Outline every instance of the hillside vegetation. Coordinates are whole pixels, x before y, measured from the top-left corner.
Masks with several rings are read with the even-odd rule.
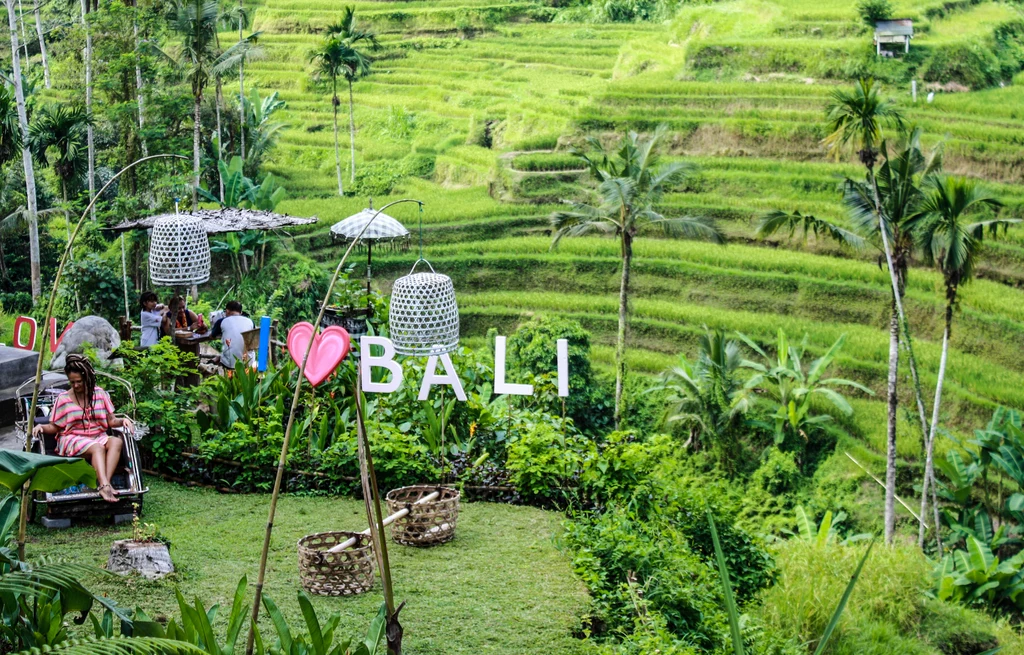
[[[280,206],[288,212],[320,215],[321,226],[299,237],[298,246],[326,264],[338,255],[326,232],[328,225],[365,206],[368,195],[378,207],[389,198],[414,197],[427,202],[423,217],[398,207],[393,214],[413,229],[422,219],[427,257],[456,280],[468,336],[481,335],[490,325],[512,326],[532,312],[572,315],[599,336],[597,355],[609,363],[614,334],[618,267],[615,243],[586,238],[551,250],[547,217],[564,199],[578,198],[587,175],[566,149],[590,134],[608,141],[624,130],[649,130],[663,122],[671,129],[670,155],[699,166],[699,171],[663,199],[666,214],[712,216],[731,239],[728,247],[649,240],[638,245],[629,355],[633,372],[659,373],[707,326],[741,330],[768,340],[781,325],[791,334],[808,333],[812,352],[820,352],[843,332],[851,341],[841,362],[846,375],[884,392],[888,279],[874,252],[841,250],[828,242],[753,239],[753,220],[768,209],[797,210],[839,222],[846,221],[838,188],[841,176],[857,172],[853,163],[827,161],[820,141],[825,135],[823,108],[834,86],[867,73],[886,81],[885,94],[896,99],[908,120],[923,129],[926,146],[943,143],[946,169],[986,180],[1006,204],[1008,215],[1022,215],[1024,199],[1024,80],[1020,75],[1022,8],[1011,3],[898,3],[894,15],[914,18],[916,34],[907,59],[876,58],[869,35],[849,3],[733,1],[683,8],[670,20],[629,23],[569,23],[572,13],[533,3],[356,3],[358,16],[382,35],[373,75],[356,84],[357,198],[334,196],[329,97],[308,75],[305,54],[333,13],[316,2],[271,1],[256,12],[266,56],[249,71],[256,85],[281,92],[289,125],[269,170],[286,178],[291,197]],[[1008,238],[985,245],[982,280],[962,292],[962,324],[954,331],[948,423],[965,430],[980,423],[997,403],[1024,407],[1019,391],[1022,373],[1024,230],[1011,231]],[[908,303],[920,351],[925,387],[933,383],[942,328],[941,277],[929,271],[912,271]],[[881,445],[885,422],[880,399],[857,414],[858,430],[874,445]],[[389,256],[376,271],[395,278],[404,273],[409,256]],[[958,48],[989,58],[981,65],[965,59],[944,71],[938,68]],[[928,85],[951,82],[976,90],[938,93],[927,103]],[[921,450],[908,425],[901,452],[913,458]],[[911,100],[911,78],[918,80],[918,102]]]

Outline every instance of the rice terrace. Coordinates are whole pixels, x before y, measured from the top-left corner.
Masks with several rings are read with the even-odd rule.
[[[8,0],[0,64],[0,653],[86,655],[525,655],[1024,655],[1024,4],[1015,0],[181,0]]]

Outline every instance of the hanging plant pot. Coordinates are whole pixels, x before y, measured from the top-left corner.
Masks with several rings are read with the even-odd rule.
[[[414,546],[431,546],[445,543],[454,539],[460,500],[460,494],[455,488],[419,485],[394,489],[386,495],[390,515],[405,509],[409,510],[407,514],[393,523],[392,536],[397,543]],[[437,492],[437,499],[421,502],[423,498]]]
[[[459,317],[453,282],[448,276],[436,273],[427,261],[420,259],[414,265],[409,275],[397,279],[393,285],[389,313],[389,334],[397,353],[407,355],[431,356],[452,352],[459,346]],[[430,273],[415,273],[415,267],[423,260],[430,269]]]
[[[365,534],[343,531],[309,534],[297,542],[300,579],[303,589],[312,594],[330,596],[345,596],[358,594],[370,590],[374,583],[374,555],[371,537]],[[332,547],[354,538],[355,545],[337,552],[328,552]]]

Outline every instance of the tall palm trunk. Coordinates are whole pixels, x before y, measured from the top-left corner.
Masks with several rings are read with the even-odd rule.
[[[893,255],[887,232],[876,178],[874,174],[873,163],[866,166],[873,193],[881,240],[890,276],[893,304],[890,323],[890,350],[888,380],[887,461],[885,499],[885,540],[890,545],[895,535],[896,424],[896,412],[898,405],[898,399],[896,395],[900,325],[903,324],[906,335],[906,341],[911,357],[911,362],[916,377],[916,363],[912,354],[912,348],[902,303],[902,289],[894,262]],[[924,420],[922,403],[918,391],[918,403],[923,425]],[[927,432],[926,427],[922,425],[923,431]]]
[[[30,62],[30,57],[28,49],[28,41],[27,32],[24,19],[25,14],[22,3],[22,0],[18,0],[18,18],[20,23],[23,54],[27,67]]]
[[[931,425],[926,444],[925,474],[923,480],[921,511],[922,520],[926,514],[928,498],[928,485],[934,478],[934,464],[933,460],[934,442],[937,431],[944,379],[948,356],[948,351],[956,292],[955,288],[948,290],[942,347],[931,421]],[[925,532],[925,527],[922,521],[919,530],[919,547],[924,548]],[[936,522],[935,528],[937,532],[939,527]]]
[[[340,156],[338,136],[338,109],[340,102],[337,93],[337,79],[335,75],[332,79],[333,83],[333,94],[332,98],[333,112],[333,125],[334,147],[336,162],[336,170],[338,185],[338,191],[340,197],[344,195],[342,180],[342,174],[340,160]]]
[[[217,144],[217,157],[218,161],[222,159],[223,150],[222,145],[221,109],[222,99],[222,79],[218,76],[216,80],[215,106],[216,122]],[[218,165],[218,173],[219,195],[220,200],[223,204],[224,198],[224,183],[223,178],[220,172],[220,166]]]
[[[622,400],[626,368],[625,353],[627,326],[628,300],[632,253],[632,237],[627,230],[622,233],[622,258],[623,264],[620,291],[618,326],[616,350],[616,379],[614,421],[616,430],[620,429],[622,416]]]
[[[245,94],[244,89],[244,68],[245,56],[243,55],[239,62],[239,103],[240,131],[239,135],[240,141],[240,156],[244,163],[245,155],[245,129],[246,125],[244,103]],[[244,8],[243,1],[239,0],[239,42],[243,41],[243,14]]]
[[[891,544],[895,534],[895,502],[897,443],[897,410],[898,406],[897,385],[899,358],[899,319],[894,300],[890,315],[890,341],[887,392],[887,456],[884,520],[884,534],[886,542]]]
[[[44,74],[44,84],[46,89],[50,89],[51,85],[50,72],[48,62],[48,56],[41,20],[39,4],[38,0],[35,0],[33,6],[36,30],[39,43]]]
[[[351,164],[351,175],[350,180],[351,184],[355,183],[356,166],[355,159],[355,148],[354,141],[355,137],[354,118],[353,85],[352,79],[348,77],[349,103],[349,118],[350,140]]]
[[[138,116],[139,136],[141,148],[144,157],[148,155],[148,149],[146,141],[143,135],[144,125],[144,85],[140,59],[141,43],[139,33],[137,17],[133,19],[133,27],[135,42],[135,62],[136,94],[138,110]]]
[[[84,54],[86,110],[91,117],[92,114],[92,38],[87,19],[88,7],[88,0],[81,0],[81,17],[86,39]],[[95,162],[94,129],[91,120],[87,125],[88,188],[90,200],[95,196]],[[91,210],[91,218],[95,221],[95,205]]]
[[[194,95],[194,105],[193,118],[194,122],[193,133],[193,179],[192,202],[192,211],[198,210],[198,190],[200,183],[200,151],[201,129],[201,109],[202,95],[201,92]]]
[[[69,208],[67,184],[67,180],[61,177],[60,181],[61,185],[62,199],[64,207],[63,213],[65,217],[67,234],[68,246],[70,247],[72,239],[70,224],[71,217]],[[81,312],[80,296],[76,287],[74,291],[76,310],[80,315]],[[69,261],[74,262],[73,250],[69,248],[68,255]]]
[[[28,220],[30,255],[31,292],[34,304],[41,297],[40,249],[37,214],[37,203],[32,156],[29,147],[29,140],[27,111],[22,80],[20,57],[14,0],[5,0],[8,15],[12,56],[12,71],[19,122],[22,139],[22,153],[26,190],[26,205]]]

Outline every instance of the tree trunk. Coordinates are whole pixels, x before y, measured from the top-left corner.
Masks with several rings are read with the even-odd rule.
[[[144,124],[144,86],[140,59],[139,55],[141,46],[137,19],[133,19],[133,25],[136,53],[135,51],[135,58],[136,96],[137,100],[139,135],[141,150],[144,157],[148,156],[148,148],[143,134]]]
[[[44,33],[42,27],[39,4],[38,0],[35,0],[33,8],[37,35],[41,53],[42,64],[44,72],[44,83],[46,89],[50,89],[51,85],[50,72],[48,62],[48,54],[46,48]]]
[[[930,430],[926,444],[926,452],[925,471],[922,484],[922,492],[921,513],[922,521],[919,531],[919,547],[924,548],[925,530],[923,519],[926,515],[929,483],[934,477],[934,464],[933,460],[934,442],[938,426],[942,392],[947,362],[953,312],[953,305],[955,301],[955,291],[953,291],[947,302],[945,313],[945,324],[940,361],[932,414]],[[937,533],[940,525],[936,524],[935,529]]]
[[[200,151],[201,129],[201,108],[202,94],[196,94],[194,98],[194,113],[193,118],[194,122],[193,135],[193,176],[192,211],[198,210],[198,190],[200,183]]]
[[[622,400],[625,374],[626,370],[625,357],[629,285],[632,253],[632,237],[629,233],[624,231],[622,235],[622,256],[623,264],[620,291],[618,326],[616,350],[616,377],[614,423],[616,430],[620,429],[622,417]]]
[[[26,65],[30,62],[30,58],[28,50],[28,41],[27,32],[24,19],[25,14],[22,3],[22,0],[18,0],[18,18],[20,23],[23,54]]]
[[[34,304],[41,297],[40,249],[37,214],[37,203],[32,156],[28,146],[29,142],[27,111],[23,87],[14,0],[5,0],[8,14],[12,57],[12,74],[22,140],[22,155],[26,188],[26,208],[28,216],[31,280],[31,291]]]
[[[333,81],[333,88],[334,90],[332,98],[333,112],[333,123],[334,147],[336,162],[336,170],[338,185],[338,191],[340,197],[344,195],[342,180],[342,174],[340,160],[340,156],[338,136],[338,109],[340,102],[336,90],[336,76]]]
[[[244,68],[245,56],[243,55],[239,63],[239,104],[240,126],[240,156],[244,163],[245,155],[245,130],[246,126],[244,104]],[[239,0],[239,42],[243,41],[243,19],[242,19],[244,8],[243,1]]]
[[[87,20],[88,7],[87,0],[81,0],[81,10],[82,22],[85,33],[86,41],[84,53],[86,112],[92,116],[92,39]],[[95,195],[95,161],[94,128],[91,120],[87,126],[88,187],[90,201]],[[90,212],[92,221],[96,219],[94,205]]]
[[[68,249],[68,259],[70,263],[74,261],[73,249],[70,249],[72,237],[70,225],[71,217],[68,207],[68,198],[67,181],[62,177],[60,180],[61,185],[62,197],[64,208],[63,212],[65,216],[67,235]],[[81,314],[80,296],[76,285],[74,292],[76,311]]]
[[[887,425],[887,457],[884,520],[884,536],[887,544],[892,544],[895,533],[895,509],[896,463],[897,453],[896,449],[898,397],[897,392],[897,383],[899,359],[899,319],[894,298],[893,305],[890,316],[890,336],[889,365],[887,391],[888,418]]]
[[[354,185],[356,172],[354,137],[355,139],[354,116],[353,87],[352,80],[348,78],[349,98],[349,117],[350,139],[351,167],[351,172],[350,183]]]
[[[223,149],[222,144],[221,112],[222,94],[222,81],[218,75],[216,82],[215,105],[216,122],[217,144],[217,155],[218,163],[222,158]],[[224,201],[224,183],[223,178],[220,172],[220,167],[218,164],[218,173],[219,195],[222,204]]]

